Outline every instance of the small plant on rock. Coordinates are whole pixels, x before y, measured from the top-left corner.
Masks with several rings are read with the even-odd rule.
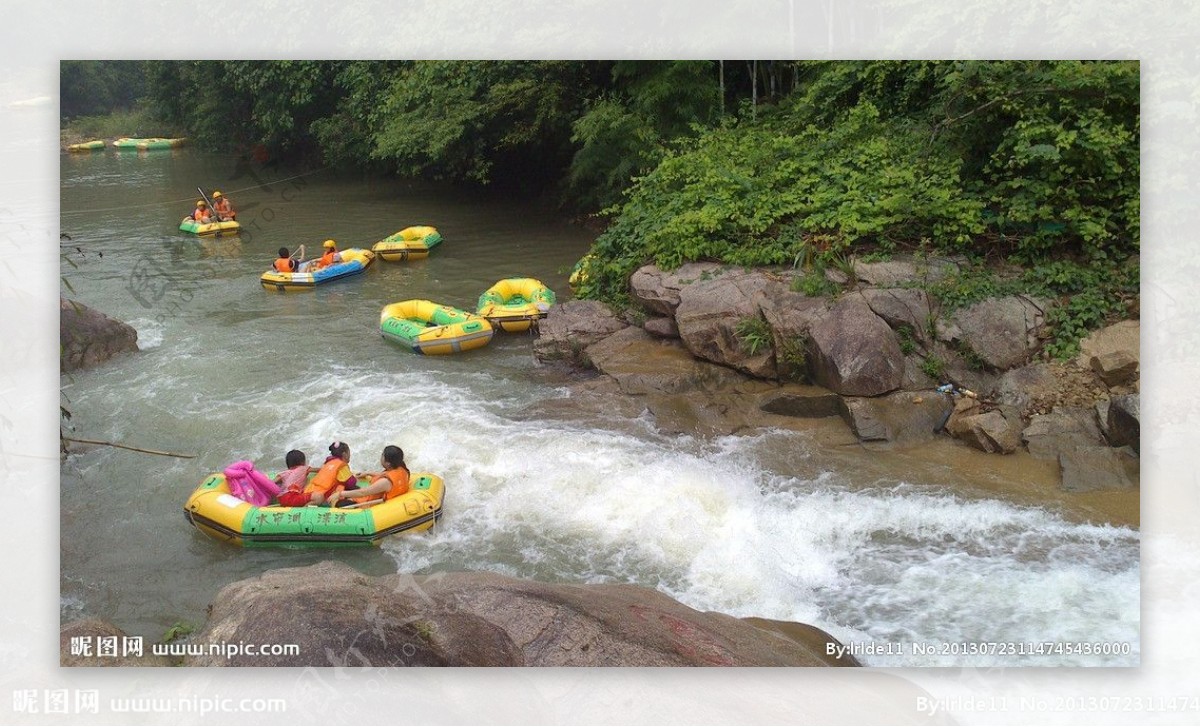
[[[742,345],[750,355],[756,355],[760,352],[765,350],[772,345],[772,335],[771,330],[765,319],[760,316],[753,316],[742,320],[735,326],[735,332],[741,341]]]

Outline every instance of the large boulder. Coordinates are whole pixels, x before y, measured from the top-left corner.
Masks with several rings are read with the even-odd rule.
[[[1107,489],[1128,489],[1138,487],[1140,481],[1138,461],[1128,447],[1115,448],[1100,446],[1088,446],[1061,452],[1058,458],[1061,469],[1062,489],[1072,492],[1083,492]]]
[[[208,626],[194,638],[199,642],[299,644],[299,655],[189,656],[187,666],[485,666],[819,666],[843,664],[832,656],[838,643],[832,636],[809,633],[804,642],[731,616],[694,611],[653,589],[635,586],[546,584],[487,573],[444,573],[416,577],[407,575],[368,577],[340,563],[326,562],[314,566],[277,570],[229,585],[215,597]]]
[[[642,327],[646,332],[659,338],[674,339],[679,339],[679,330],[673,318],[665,317],[657,317],[646,320]]]
[[[904,378],[904,358],[895,332],[859,298],[849,297],[841,300],[809,329],[810,351],[808,363],[815,383],[845,396],[876,396],[898,389]]]
[[[153,654],[151,644],[141,637],[130,637],[115,625],[99,619],[90,618],[67,623],[60,628],[60,666],[77,667],[172,666],[171,661],[165,657]]]
[[[1115,350],[1091,356],[1090,361],[1090,367],[1108,387],[1122,386],[1131,382],[1136,378],[1139,366],[1139,359],[1133,354],[1125,350]]]
[[[777,378],[776,356],[773,333],[760,311],[759,300],[764,289],[774,281],[763,271],[726,270],[720,275],[688,285],[680,290],[675,316],[680,338],[694,356],[715,363],[731,367],[760,378]],[[756,321],[761,325],[762,339],[756,349],[748,342],[743,327]]]
[[[984,364],[997,369],[1008,369],[1025,364],[1036,350],[1045,328],[1045,304],[1032,298],[1014,295],[982,301],[955,312],[946,319],[939,320],[936,326],[938,339],[962,349],[970,349]]]
[[[630,326],[586,347],[585,355],[597,370],[615,379],[624,394],[670,394],[698,390],[712,391],[724,387],[732,386],[747,380],[744,376],[731,369],[694,358],[678,341],[657,339],[640,328]]]
[[[1076,360],[1081,367],[1090,367],[1092,358],[1103,357],[1108,354],[1121,353],[1134,360],[1140,360],[1140,322],[1136,320],[1125,320],[1093,332],[1080,341],[1080,353]]]
[[[1021,444],[1021,429],[1019,417],[1009,416],[998,410],[984,411],[953,417],[946,427],[951,435],[984,452],[1009,454],[1015,451]]]
[[[1074,407],[1056,407],[1050,414],[1034,415],[1022,433],[1022,438],[1032,455],[1040,458],[1057,459],[1061,453],[1085,447],[1103,446],[1104,442],[1095,420],[1094,408]]]
[[[682,288],[700,280],[706,280],[733,269],[715,263],[700,262],[684,264],[674,271],[664,271],[656,265],[648,265],[641,268],[632,275],[630,281],[631,296],[637,302],[649,310],[664,316],[673,316],[680,302],[680,292]]]
[[[559,361],[578,366],[587,366],[587,361],[581,355],[588,346],[628,326],[610,307],[597,301],[583,300],[573,300],[551,307],[546,318],[539,322],[538,336],[533,343],[533,354],[539,361],[548,362]]]
[[[1001,404],[1013,406],[1025,412],[1039,402],[1052,400],[1057,394],[1060,388],[1059,378],[1056,367],[1050,364],[1040,362],[1007,371],[998,380],[994,390],[993,399]]]
[[[888,289],[868,288],[855,294],[863,299],[870,308],[891,327],[898,330],[905,328],[909,329],[915,342],[927,347],[932,341],[929,329],[933,315],[928,294],[922,290],[910,288],[892,288]]]
[[[78,302],[60,298],[60,372],[67,372],[96,365],[124,352],[137,352],[137,330],[127,324],[107,316]]]
[[[1113,447],[1128,446],[1140,454],[1140,400],[1138,394],[1130,394],[1111,398],[1106,414],[1106,424],[1105,431],[1109,442]]]
[[[760,404],[761,410],[769,413],[800,418],[821,418],[842,415],[844,407],[841,398],[829,390],[818,387],[795,384],[789,384],[764,397]]]
[[[935,391],[913,392],[903,391],[876,398],[854,397],[844,397],[843,417],[860,441],[884,441],[902,444],[912,444],[932,439],[951,412],[953,404],[950,398]]]

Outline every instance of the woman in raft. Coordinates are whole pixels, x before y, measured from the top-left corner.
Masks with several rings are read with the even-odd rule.
[[[345,499],[353,500],[345,507],[361,507],[383,502],[407,493],[410,488],[410,473],[405,463],[402,449],[394,445],[388,445],[383,450],[380,461],[383,471],[378,473],[365,473],[358,475],[371,483],[366,486],[352,491],[352,497],[340,490],[333,491],[327,499],[331,507],[337,507],[340,500]]]

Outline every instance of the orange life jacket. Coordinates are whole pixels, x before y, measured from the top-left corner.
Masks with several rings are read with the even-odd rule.
[[[352,498],[356,502],[362,503],[380,499],[381,498],[386,501],[407,493],[410,489],[410,474],[408,470],[403,468],[399,468],[383,472],[383,474],[391,483],[391,489],[380,495],[368,495]]]
[[[274,262],[274,267],[276,271],[283,273],[289,273],[294,271],[292,265],[294,261],[290,258],[277,258]]]
[[[305,489],[305,493],[321,492],[323,496],[327,496],[335,487],[346,482],[352,474],[344,461],[336,457],[323,464],[314,479],[308,483]]]
[[[319,261],[319,267],[323,268],[334,264],[334,257],[337,253],[334,249],[323,254]]]
[[[201,222],[203,218],[211,216],[207,208],[203,208],[197,207],[192,214],[192,218],[197,222]]]
[[[219,214],[223,216],[232,218],[236,216],[229,202],[226,198],[221,198],[214,202],[214,210]]]

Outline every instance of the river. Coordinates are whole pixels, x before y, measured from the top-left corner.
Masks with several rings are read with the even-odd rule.
[[[420,357],[382,340],[377,329],[382,305],[421,297],[471,310],[479,294],[502,276],[534,276],[568,299],[567,273],[595,236],[525,201],[420,182],[384,181],[237,163],[234,158],[185,150],[63,156],[60,179],[64,294],[136,327],[142,351],[62,378],[63,401],[77,435],[196,455],[194,459],[159,457],[99,446],[67,458],[61,476],[61,617],[103,617],[130,633],[157,639],[176,621],[202,624],[206,606],[223,585],[273,569],[337,558],[367,573],[483,570],[547,581],[638,584],[658,589],[696,609],[814,624],[848,643],[902,644],[897,653],[863,655],[870,666],[1135,665],[1139,660],[1139,532],[1133,527],[1095,523],[1020,502],[962,495],[910,474],[851,464],[813,468],[817,444],[803,432],[769,430],[715,440],[658,432],[650,419],[624,421],[593,413],[547,421],[522,415],[543,401],[571,396],[562,378],[535,365],[528,335],[499,335],[484,349],[453,357]],[[400,444],[412,469],[439,472],[447,482],[445,517],[432,533],[395,537],[378,549],[355,551],[242,550],[205,538],[183,519],[182,503],[205,475],[248,458],[270,472],[281,468],[285,451],[299,447],[317,462],[335,438],[351,443],[355,468],[374,467],[385,444]],[[300,293],[267,293],[257,281],[280,247],[305,243],[311,253],[329,236],[343,247],[368,246],[402,227],[434,224],[446,240],[426,260],[400,264],[378,261],[366,274]],[[235,237],[199,240],[176,229],[195,201],[197,184],[228,192],[247,231]],[[1081,653],[1080,643],[1117,644],[1116,654]]]

